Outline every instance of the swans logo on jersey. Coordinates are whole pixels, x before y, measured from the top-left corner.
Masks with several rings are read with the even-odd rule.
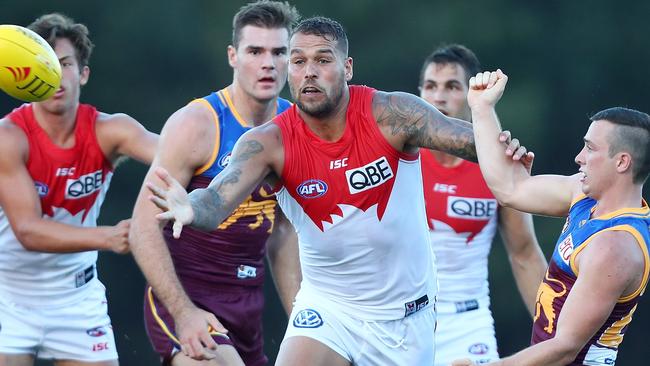
[[[101,169],[96,171],[82,176],[76,179],[67,179],[66,186],[65,199],[78,199],[92,194],[101,188],[103,180],[103,173]]]
[[[299,312],[295,317],[293,321],[293,325],[298,328],[315,328],[319,327],[323,324],[323,320],[318,312],[312,309],[304,309]]]
[[[378,186],[384,183],[394,176],[391,168],[386,158],[382,156],[378,159],[362,167],[349,170],[345,172],[350,193],[353,194],[359,193]]]
[[[326,193],[328,189],[328,185],[321,180],[313,179],[305,181],[299,185],[296,189],[297,192],[301,197],[309,199],[320,197]]]
[[[97,327],[95,328],[94,328],[86,330],[86,332],[89,336],[94,337],[99,337],[103,336],[107,334],[106,330],[102,327]]]
[[[45,184],[41,182],[36,181],[34,182],[36,190],[40,198],[41,197],[45,197],[47,194],[49,190],[49,187]]]
[[[488,220],[495,214],[497,207],[497,203],[496,199],[467,198],[465,197],[449,196],[447,202],[447,214],[449,217],[473,220]]]
[[[232,152],[229,152],[220,159],[219,158],[218,166],[223,169],[224,168],[229,164],[231,158]]]
[[[475,355],[482,355],[486,354],[489,350],[489,348],[486,344],[482,343],[477,343],[472,345],[468,348],[468,352]]]

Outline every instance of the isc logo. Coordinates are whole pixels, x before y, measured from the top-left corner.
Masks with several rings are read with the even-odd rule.
[[[382,156],[382,157],[362,167],[349,170],[345,172],[350,193],[353,194],[359,193],[382,184],[394,176],[391,168],[386,158]]]
[[[487,220],[495,214],[497,207],[497,201],[494,199],[466,198],[465,197],[449,196],[447,202],[447,214],[449,217],[473,220]]]
[[[67,179],[66,186],[65,199],[78,199],[89,195],[101,188],[103,180],[103,174],[101,169],[97,171],[81,176],[77,179]]]
[[[297,193],[302,197],[307,199],[316,198],[324,195],[327,191],[328,187],[326,183],[320,180],[314,179],[310,179],[300,184],[296,189]]]

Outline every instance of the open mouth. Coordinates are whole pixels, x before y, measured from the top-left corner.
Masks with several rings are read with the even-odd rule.
[[[271,83],[275,82],[275,79],[271,77],[266,77],[258,79],[258,82],[267,83]]]
[[[303,88],[302,87],[301,93],[304,94],[314,94],[321,93],[320,89],[317,88],[312,86],[308,86]]]

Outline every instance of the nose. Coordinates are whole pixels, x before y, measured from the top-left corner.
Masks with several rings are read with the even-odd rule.
[[[313,79],[317,77],[317,68],[313,63],[309,62],[307,62],[305,66],[305,79]]]
[[[273,56],[270,52],[265,52],[263,56],[262,63],[262,68],[265,69],[275,69],[275,60]]]
[[[585,151],[585,147],[583,147],[579,153],[577,155],[574,160],[576,163],[577,164],[581,166],[585,164],[585,158],[584,160]]]

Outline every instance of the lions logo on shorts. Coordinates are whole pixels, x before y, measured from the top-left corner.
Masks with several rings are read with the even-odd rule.
[[[319,327],[323,324],[323,320],[318,312],[312,309],[304,309],[299,312],[295,317],[293,321],[293,326],[300,328],[315,328]]]

